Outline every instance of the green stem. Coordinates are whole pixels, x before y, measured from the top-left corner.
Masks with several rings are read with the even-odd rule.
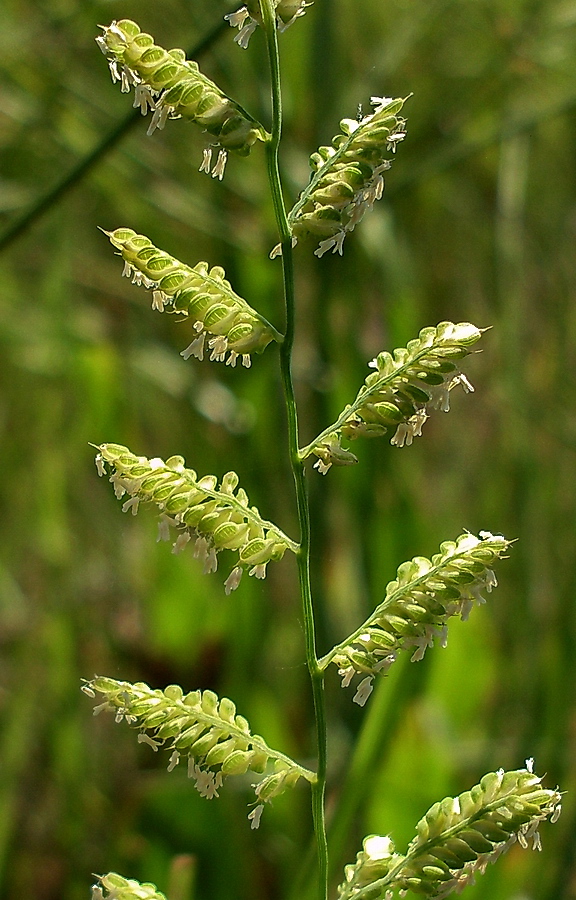
[[[289,457],[294,480],[300,533],[300,548],[297,554],[299,583],[301,596],[305,638],[306,659],[311,681],[315,714],[318,760],[316,781],[312,786],[312,810],[318,858],[318,900],[326,900],[328,891],[328,856],[325,819],[325,794],[327,749],[324,689],[324,674],[319,665],[316,651],[315,622],[310,580],[310,517],[307,489],[303,462],[299,457],[298,422],[291,363],[295,329],[295,300],[292,240],[283,197],[278,158],[282,124],[282,106],[279,59],[274,6],[272,0],[259,0],[264,30],[266,35],[271,77],[272,109],[272,137],[266,145],[268,172],[277,224],[281,243],[286,317],[285,337],[280,349],[280,364],[287,416]]]

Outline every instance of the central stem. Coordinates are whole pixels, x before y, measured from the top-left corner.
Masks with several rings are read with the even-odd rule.
[[[312,785],[312,811],[318,858],[318,900],[327,900],[328,860],[324,804],[327,750],[324,687],[324,674],[318,664],[315,636],[315,622],[310,580],[310,515],[303,460],[299,456],[298,423],[292,371],[292,354],[295,330],[295,301],[292,240],[284,203],[278,160],[282,123],[282,109],[279,58],[277,39],[275,10],[273,0],[259,0],[264,30],[266,35],[271,77],[272,113],[272,126],[271,137],[266,146],[268,173],[281,246],[286,320],[285,337],[280,349],[280,362],[287,417],[289,457],[294,480],[300,533],[300,548],[297,554],[298,570],[305,638],[306,659],[311,681],[315,714],[318,760],[316,781]]]

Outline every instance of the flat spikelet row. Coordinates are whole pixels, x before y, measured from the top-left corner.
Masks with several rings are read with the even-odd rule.
[[[381,436],[394,427],[391,444],[400,447],[411,445],[414,437],[421,435],[422,427],[432,410],[450,411],[449,396],[452,389],[459,385],[467,392],[473,391],[473,387],[459,369],[459,362],[472,352],[472,347],[481,337],[482,331],[470,323],[454,323],[445,321],[434,327],[423,328],[416,339],[409,342],[406,348],[398,348],[391,354],[384,351],[368,364],[376,370],[368,376],[353,403],[345,407],[335,423],[327,428],[313,442],[299,451],[302,459],[314,453],[318,458],[315,467],[324,475],[332,465],[350,465],[357,462],[356,456],[341,445],[342,437],[353,440],[361,436],[366,437]]]
[[[196,536],[194,555],[203,560],[205,573],[216,571],[218,565],[217,554],[226,549],[238,552],[237,563],[225,582],[226,594],[236,589],[245,569],[258,578],[265,578],[267,562],[281,559],[287,549],[297,553],[298,546],[273,524],[262,519],[256,507],[250,505],[245,491],[238,487],[238,475],[232,471],[224,475],[219,486],[215,476],[209,475],[199,478],[193,470],[186,468],[182,456],[171,456],[166,462],[159,458],[148,459],[134,454],[124,446],[113,444],[101,444],[96,459],[99,474],[106,475],[108,465],[112,472],[110,479],[118,498],[129,495],[123,506],[123,512],[130,510],[136,515],[140,502],[153,502],[161,512],[159,524],[159,540],[170,540],[170,527],[177,529],[178,535],[172,551],[178,553]]]
[[[491,590],[497,583],[493,568],[494,564],[505,555],[510,544],[504,537],[481,531],[480,538],[465,532],[455,540],[441,543],[440,552],[431,558],[417,557],[399,566],[396,579],[387,585],[385,599],[356,631],[321,660],[320,665],[324,668],[330,663],[337,665],[345,688],[357,673],[365,676],[358,686],[354,701],[363,706],[372,690],[375,676],[387,672],[402,650],[412,651],[412,661],[420,661],[436,639],[442,646],[446,645],[448,619],[457,615],[466,620],[474,604],[485,603],[482,592]]]
[[[204,261],[191,268],[155,246],[149,238],[128,228],[119,228],[111,232],[105,232],[114,247],[118,249],[124,261],[124,274],[135,282],[153,290],[152,306],[155,310],[176,313],[189,317],[197,334],[194,340],[181,354],[186,359],[193,355],[202,361],[205,352],[210,352],[210,360],[225,361],[227,365],[235,366],[240,356],[245,367],[251,366],[251,352],[261,353],[272,340],[281,340],[282,336],[242,298],[234,292],[221,267],[210,267]]]
[[[399,115],[406,100],[374,97],[371,101],[375,111],[359,120],[343,119],[340,123],[340,133],[333,138],[332,145],[323,146],[309,158],[313,174],[310,182],[288,216],[295,240],[310,234],[324,238],[315,253],[319,257],[330,250],[342,254],[344,239],[355,227],[374,203],[382,197],[384,186],[383,173],[392,166],[389,154],[394,153],[399,142],[405,138],[406,121]]]
[[[135,87],[134,108],[139,107],[144,116],[150,109],[153,113],[148,131],[151,135],[156,128],[162,129],[168,119],[183,117],[194,122],[215,138],[214,145],[221,148],[211,175],[222,179],[228,149],[244,156],[248,154],[254,143],[267,137],[264,128],[234,101],[225,95],[216,84],[201,73],[196,62],[187,59],[184,51],[180,49],[167,50],[155,44],[152,36],[142,31],[136,23],[125,18],[103,27],[103,34],[95,40],[108,60],[113,81],[120,81],[123,93]],[[212,150],[207,149],[201,169],[210,171]]]
[[[253,827],[257,827],[262,805],[295,784],[301,776],[312,782],[316,776],[286,756],[270,748],[261,736],[252,734],[247,720],[236,712],[235,704],[227,698],[219,699],[215,693],[209,690],[184,693],[178,685],[171,685],[163,690],[154,690],[144,683],[133,684],[103,677],[84,682],[83,691],[93,698],[100,693],[105,699],[95,710],[95,715],[102,710],[114,711],[117,723],[124,720],[139,730],[139,741],[148,745],[155,751],[165,745],[171,752],[168,770],[172,771],[182,759],[187,759],[187,772],[201,795],[208,799],[216,798],[225,778],[250,772],[262,775],[271,763],[274,771],[260,780],[255,789],[259,810],[250,814]]]
[[[561,812],[561,796],[559,791],[541,788],[541,779],[533,773],[533,761],[528,759],[526,768],[507,772],[501,770],[485,775],[477,785],[455,798],[447,798],[433,805],[417,825],[417,834],[404,856],[395,852],[392,839],[374,834],[366,838],[354,864],[345,867],[345,882],[339,886],[339,900],[391,900],[409,890],[420,895],[441,900],[453,892],[459,893],[515,842],[526,848],[530,840],[534,849],[541,849],[538,827],[545,820],[556,821]]]

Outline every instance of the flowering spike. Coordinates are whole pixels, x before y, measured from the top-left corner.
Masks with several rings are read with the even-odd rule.
[[[105,233],[124,261],[124,274],[152,291],[152,307],[161,312],[176,313],[191,319],[195,333],[194,341],[180,354],[186,359],[193,356],[203,360],[205,352],[210,352],[210,358],[234,366],[238,357],[242,355],[244,366],[249,365],[251,352],[261,353],[272,340],[282,341],[282,335],[263,317],[234,292],[221,267],[209,267],[206,262],[199,262],[192,268],[154,246],[147,237],[127,228],[119,228]]]
[[[125,447],[114,444],[101,444],[96,459],[99,474],[106,474],[108,465],[111,471],[110,481],[118,498],[129,495],[123,506],[123,511],[131,510],[135,514],[140,502],[152,502],[160,509],[159,540],[170,540],[170,528],[176,528],[177,535],[172,552],[179,553],[195,535],[194,555],[203,561],[205,574],[217,570],[217,553],[226,549],[238,552],[237,563],[225,582],[226,594],[236,589],[245,568],[249,568],[249,574],[264,579],[267,562],[281,559],[287,549],[297,553],[298,545],[273,524],[263,519],[256,507],[250,507],[248,499],[242,488],[237,488],[238,477],[233,471],[224,476],[219,487],[215,476],[210,475],[199,478],[193,470],[185,468],[183,457],[173,456],[166,461],[137,456]]]
[[[435,640],[445,647],[447,639],[447,624],[450,617],[459,615],[465,621],[474,605],[485,603],[482,591],[490,592],[497,583],[492,567],[506,552],[510,544],[504,537],[481,531],[479,538],[466,532],[455,540],[442,543],[439,552],[430,559],[417,557],[399,566],[396,579],[387,585],[385,599],[355,632],[329,652],[319,663],[324,670],[330,662],[336,665],[342,678],[342,686],[347,688],[356,674],[363,675],[353,700],[363,707],[371,692],[376,674],[386,674],[402,649],[412,651],[412,661],[421,661],[427,648],[433,646]]]
[[[155,44],[152,36],[141,31],[135,22],[124,19],[103,27],[103,34],[95,39],[108,61],[113,81],[120,81],[122,92],[129,92],[131,87],[135,88],[134,108],[140,108],[144,116],[150,109],[153,113],[147,134],[151,134],[157,129],[163,129],[167,120],[182,117],[194,122],[215,138],[214,145],[222,149],[211,175],[221,179],[228,149],[243,156],[247,156],[256,140],[266,141],[266,130],[240,106],[221,91],[216,84],[201,73],[196,62],[187,59],[183,50],[177,49],[167,50]]]
[[[384,186],[383,173],[390,168],[392,160],[384,154],[394,154],[397,146],[405,137],[406,121],[399,115],[406,99],[373,97],[371,101],[374,108],[373,112],[359,120],[345,119],[340,122],[340,133],[333,138],[332,145],[320,147],[309,159],[313,173],[310,181],[288,216],[294,237],[298,239],[308,234],[323,238],[314,254],[320,257],[330,250],[342,255],[344,238],[353,230],[373,204],[382,197]]]
[[[339,887],[338,900],[389,900],[399,892],[402,897],[407,890],[439,900],[453,893],[459,893],[515,842],[526,848],[530,840],[534,849],[540,849],[539,826],[544,820],[556,821],[561,811],[561,796],[559,791],[541,788],[541,779],[533,773],[531,759],[525,769],[506,772],[502,770],[485,775],[475,787],[455,798],[446,798],[439,803],[435,803],[417,825],[417,834],[409,846],[405,856],[396,853],[391,838],[377,835],[367,836],[354,864],[345,867],[345,881]]]
[[[224,19],[228,21],[231,27],[238,28],[238,33],[234,39],[237,44],[245,50],[248,46],[250,38],[258,26],[263,24],[258,0],[247,0],[246,4],[233,13],[225,15]],[[283,32],[294,23],[296,19],[304,15],[307,7],[313,4],[305,0],[274,0],[276,19],[276,26],[279,32]]]
[[[142,883],[132,879],[127,879],[115,873],[111,872],[103,876],[97,876],[99,883],[92,886],[92,900],[166,900],[165,895],[158,890],[153,883]]]
[[[368,376],[353,403],[345,407],[335,423],[327,428],[311,443],[298,452],[302,460],[313,454],[319,458],[315,466],[323,475],[334,465],[349,465],[357,462],[356,457],[341,446],[342,438],[353,440],[360,436],[370,437],[383,435],[391,428],[395,429],[390,444],[400,447],[412,445],[414,437],[421,435],[423,426],[431,411],[436,410],[449,411],[449,392],[459,385],[468,393],[474,390],[467,378],[459,370],[459,361],[471,353],[471,347],[480,339],[482,331],[470,323],[455,324],[445,321],[434,327],[427,327],[421,330],[417,339],[410,341],[406,348],[395,349],[393,353],[381,352],[368,366],[377,370]]]
[[[188,776],[193,779],[198,792],[208,800],[218,796],[218,791],[226,777],[251,773],[263,774],[270,765],[273,771],[255,785],[256,802],[262,805],[295,784],[302,777],[313,783],[316,776],[283,754],[270,748],[261,736],[252,734],[246,719],[236,713],[235,703],[226,698],[219,699],[212,691],[193,691],[186,694],[178,685],[170,685],[164,690],[154,690],[144,683],[133,684],[101,676],[85,683],[84,688],[104,696],[104,701],[95,708],[95,715],[104,709],[114,712],[117,723],[124,719],[139,730],[139,742],[150,744],[155,751],[161,746],[171,751],[168,768],[171,772],[182,760],[186,760]]]

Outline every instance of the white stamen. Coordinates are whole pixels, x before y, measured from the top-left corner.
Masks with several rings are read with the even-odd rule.
[[[203,157],[199,172],[205,172],[208,174],[210,173],[212,154],[212,148],[205,148],[203,151]]]
[[[169,302],[169,298],[160,290],[154,290],[153,293],[152,305],[152,309],[163,313],[165,305]]]
[[[239,32],[234,41],[243,49],[247,49],[250,39],[258,24],[255,19],[250,18],[250,20]]]
[[[126,512],[130,509],[132,510],[132,514],[136,515],[138,511],[139,502],[139,498],[136,496],[132,496],[123,504],[122,508],[122,512]]]
[[[160,743],[154,740],[145,733],[139,733],[137,737],[137,742],[146,744],[153,749],[154,752],[157,752],[160,745]]]
[[[319,458],[314,465],[313,468],[317,469],[320,473],[320,474],[324,475],[328,472],[332,465],[331,461],[325,461]]]
[[[211,174],[213,178],[217,178],[222,181],[224,174],[227,158],[227,151],[221,148],[218,155],[216,164],[212,170]]]
[[[356,693],[353,698],[353,702],[354,702],[363,707],[373,690],[373,677],[369,676],[361,681],[358,685]]]
[[[215,548],[210,548],[205,558],[203,570],[203,574],[209,574],[216,571],[218,566],[217,557]]]
[[[350,684],[355,672],[354,666],[350,666],[346,668],[338,668],[338,674],[342,677],[341,688],[347,688]]]
[[[244,6],[235,12],[224,15],[224,19],[229,22],[230,26],[234,28],[242,28],[246,19],[250,17],[249,13],[246,7]]]
[[[154,110],[154,99],[152,90],[149,85],[141,83],[135,86],[135,94],[133,108],[140,108],[142,115],[146,115],[149,110]]]
[[[201,360],[203,360],[204,355],[205,333],[203,333],[198,337],[184,350],[179,354],[186,360],[193,356]]]
[[[263,803],[257,806],[249,813],[248,818],[251,822],[251,829],[257,829],[259,826],[262,813],[264,808]]]
[[[225,594],[228,595],[233,591],[237,589],[241,580],[243,572],[243,567],[237,566],[233,568],[228,577],[224,583],[225,589]]]
[[[168,766],[166,771],[171,772],[178,765],[180,757],[179,751],[174,750],[170,758]]]
[[[172,553],[177,555],[182,552],[190,540],[191,536],[189,532],[186,531],[179,534],[174,544],[172,549]]]

